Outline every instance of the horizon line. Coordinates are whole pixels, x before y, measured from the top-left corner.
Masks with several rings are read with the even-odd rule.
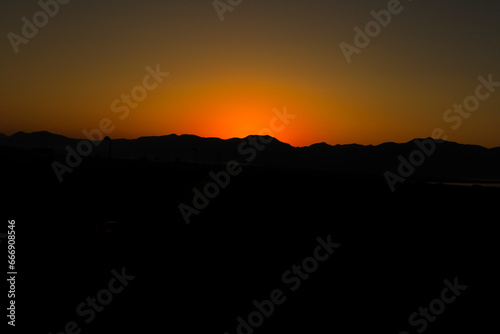
[[[435,139],[431,137],[416,137],[408,141],[404,142],[398,142],[392,141],[382,142],[378,144],[362,144],[356,143],[338,144],[330,144],[324,141],[322,142],[316,142],[309,145],[301,146],[295,146],[286,142],[279,140],[278,138],[267,135],[248,135],[244,137],[232,137],[226,138],[216,137],[208,136],[210,137],[205,137],[194,134],[187,133],[183,134],[171,133],[170,134],[160,135],[149,135],[141,136],[134,138],[110,138],[113,140],[136,140],[142,138],[161,137],[172,136],[172,135],[180,137],[181,136],[192,136],[203,139],[214,139],[225,140],[238,139],[242,140],[246,138],[251,136],[262,137],[271,137],[275,140],[292,147],[298,148],[309,147],[315,145],[321,144],[325,144],[331,146],[346,146],[350,145],[369,146],[377,146],[385,144],[407,144],[417,139],[426,139],[430,138],[436,141],[441,141],[455,144],[476,146],[483,147],[488,149],[499,148],[500,146],[496,146],[488,147],[482,145],[476,144],[466,144],[447,140],[439,139]],[[3,135],[7,137],[10,137],[21,133],[26,134],[47,133],[53,135],[61,136],[69,139],[78,140],[86,140],[86,138],[78,138],[70,137],[56,133],[45,130],[26,132],[21,130],[13,133],[10,135],[0,132],[0,135]]]

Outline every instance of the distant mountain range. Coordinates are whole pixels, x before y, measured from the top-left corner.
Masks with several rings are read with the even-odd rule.
[[[418,139],[405,143],[385,143],[378,145],[330,145],[322,142],[305,147],[295,147],[271,137],[252,136],[224,140],[217,138],[204,138],[193,135],[172,135],[145,137],[134,139],[114,139],[110,142],[95,141],[91,144],[87,141],[86,145],[93,148],[89,158],[109,159],[109,154],[114,159],[144,159],[152,161],[179,161],[199,163],[219,164],[232,160],[247,164],[265,166],[275,168],[288,168],[314,170],[329,170],[346,173],[383,173],[387,170],[397,172],[402,160],[410,161],[411,154],[415,163],[420,164],[419,159],[423,157],[425,161],[416,168],[415,175],[457,178],[500,178],[500,147],[490,149],[475,145],[466,145],[441,140],[435,141],[435,152],[423,152],[416,143],[426,141],[429,145],[430,139]],[[67,137],[43,131],[30,133],[19,132],[10,136],[0,134],[0,158],[4,159],[13,156],[27,155],[42,156],[48,159],[55,159],[63,161],[67,153],[67,145],[76,151],[82,140]]]

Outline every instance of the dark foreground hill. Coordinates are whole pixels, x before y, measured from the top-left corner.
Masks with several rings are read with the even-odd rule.
[[[290,169],[323,170],[347,173],[381,174],[387,171],[398,174],[398,168],[406,169],[411,168],[408,163],[416,167],[410,177],[417,177],[463,179],[483,179],[500,178],[500,147],[488,149],[477,145],[467,145],[439,140],[418,139],[405,143],[385,143],[378,145],[331,145],[320,143],[305,147],[294,147],[271,137],[253,136],[223,140],[218,138],[203,138],[192,135],[170,135],[154,137],[141,137],[137,139],[114,139],[110,141],[89,141],[70,138],[45,132],[24,133],[20,132],[10,136],[0,137],[0,156],[21,155],[50,158],[64,163],[69,153],[68,146],[78,153],[78,147],[85,141],[91,149],[89,154],[85,153],[88,158],[145,159],[156,161],[189,162],[207,164],[222,164],[232,160],[245,164]],[[12,148],[24,149],[25,151],[12,150]]]
[[[417,146],[416,142],[372,146],[319,144],[299,149],[273,140],[249,162],[250,153],[238,154],[238,145],[248,145],[254,138],[224,140],[175,135],[131,140],[113,140],[111,159],[106,141],[59,183],[52,168],[54,160],[65,164],[64,145],[77,146],[79,141],[39,133],[41,146],[28,140],[29,134],[3,138],[0,171],[3,221],[16,219],[16,259],[19,271],[17,296],[19,328],[47,333],[78,332],[71,322],[83,333],[140,333],[161,330],[189,333],[359,333],[368,332],[407,333],[428,333],[485,332],[495,324],[497,310],[489,306],[495,294],[498,246],[496,228],[500,188],[431,184],[418,172],[426,169],[477,177],[498,171],[498,150],[441,142],[410,179],[391,192],[382,173],[387,169],[397,172],[400,155],[409,159]],[[230,158],[241,162],[241,173],[228,179],[216,190],[213,175],[222,175]],[[114,278],[113,270],[133,277],[124,288]],[[178,207],[183,204],[196,209],[187,223]],[[326,248],[317,250],[320,240],[341,245],[330,254]],[[282,294],[272,310],[267,301],[278,289]],[[451,291],[444,281],[467,287],[463,290]],[[221,160],[209,160],[209,153],[218,148]],[[251,329],[240,327],[241,320],[255,324]],[[420,309],[435,310],[427,319]],[[172,151],[179,152],[179,156],[165,154]]]

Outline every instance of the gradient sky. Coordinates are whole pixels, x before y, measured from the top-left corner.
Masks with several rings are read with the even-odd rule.
[[[221,21],[210,0],[73,0],[59,8],[59,12],[25,45],[21,44],[16,55],[7,36],[10,31],[21,36],[22,16],[31,17],[42,8],[33,0],[7,0],[0,4],[2,45],[0,52],[1,76],[0,99],[0,133],[28,132],[45,130],[82,139],[82,130],[97,128],[101,119],[110,118],[116,127],[110,138],[132,138],[173,133],[225,138],[247,136],[269,126],[275,108],[297,115],[276,137],[295,146],[306,146],[316,142],[374,144],[390,141],[405,142],[417,137],[429,137],[435,128],[442,128],[448,136],[448,140],[491,147],[500,146],[500,86],[456,131],[443,119],[443,113],[475,92],[479,75],[500,81],[500,2],[496,0],[401,0],[403,9],[360,53],[352,55],[352,62],[348,64],[339,46],[341,42],[353,44],[355,26],[364,27],[372,18],[369,11],[386,9],[388,1],[362,0],[245,0]],[[148,65],[154,68],[157,64],[170,75],[122,120],[111,109],[112,102],[142,83]]]

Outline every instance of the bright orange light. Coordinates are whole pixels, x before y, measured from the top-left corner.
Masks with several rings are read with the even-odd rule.
[[[244,137],[248,135],[257,134],[264,128],[268,126],[270,116],[266,114],[266,112],[255,106],[247,105],[239,106],[235,105],[233,106],[229,106],[220,111],[213,114],[209,121],[207,121],[207,130],[213,131],[214,135],[224,138],[237,137]]]
[[[310,92],[304,93],[299,93],[289,87],[285,83],[281,86],[272,85],[265,82],[239,82],[235,80],[231,82],[221,82],[215,81],[205,85],[195,86],[187,85],[170,94],[167,100],[160,98],[149,106],[150,110],[145,113],[155,114],[156,121],[153,129],[150,121],[144,121],[144,127],[149,133],[154,132],[160,135],[171,133],[196,135],[202,137],[215,137],[225,139],[237,137],[243,138],[249,135],[268,134],[285,143],[295,146],[307,146],[317,142],[337,143],[346,133],[345,126],[350,114],[348,109],[337,104],[332,107],[324,107],[331,103],[332,96],[322,97]],[[287,113],[297,116],[285,123],[277,118],[276,111],[281,114],[286,106]],[[133,124],[136,129],[141,120],[137,119]]]

